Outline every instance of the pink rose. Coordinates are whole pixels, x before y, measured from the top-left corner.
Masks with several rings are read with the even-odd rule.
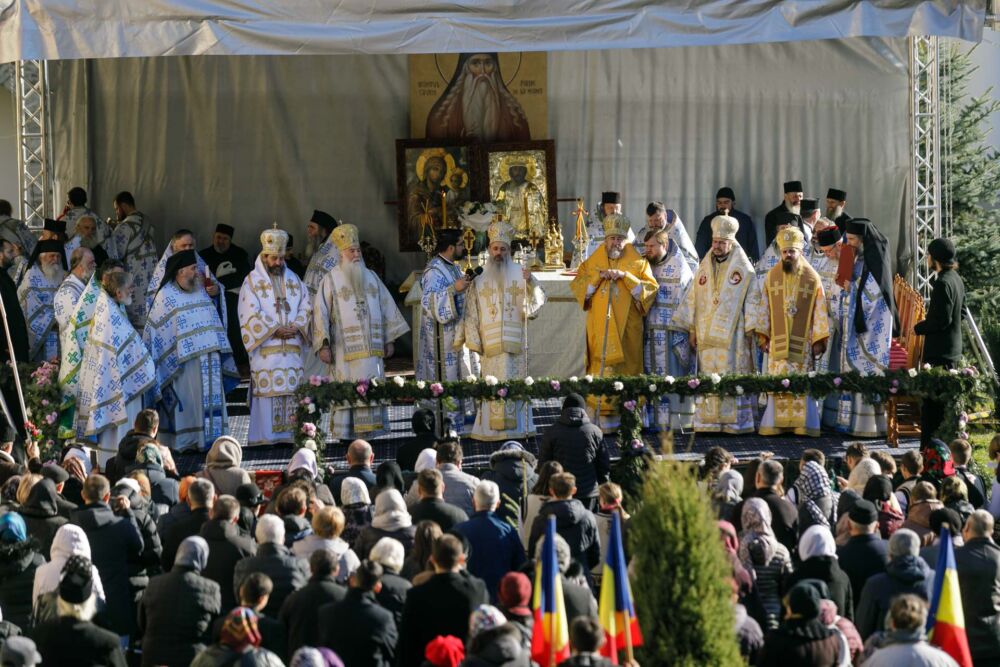
[[[781,381],[781,385],[785,388],[787,389],[790,385],[791,384],[789,379],[786,378]]]
[[[46,423],[50,425],[54,423],[57,417],[57,413],[51,413],[45,416]]]
[[[321,377],[316,375],[312,375],[311,377],[310,375],[309,381],[310,385],[319,387],[321,383]]]
[[[497,390],[497,394],[500,398],[504,398],[507,396],[508,392],[507,388],[503,387],[501,387]]]
[[[692,389],[696,389],[700,384],[700,380],[696,378],[693,378],[687,382],[688,386]]]
[[[363,397],[366,395],[368,388],[365,383],[361,383],[356,386],[356,390],[359,395]]]
[[[891,394],[896,394],[898,391],[897,387],[890,387],[889,392]]]
[[[431,392],[434,397],[438,397],[444,393],[444,389],[442,383],[435,382],[430,385]]]
[[[623,403],[624,407],[628,410],[631,411],[635,410],[637,404],[635,400],[629,400]]]
[[[833,382],[834,386],[839,387],[842,383],[842,379],[839,377],[834,377]]]
[[[559,391],[561,386],[559,381],[557,380],[551,380],[550,383],[551,388],[555,391]]]
[[[302,432],[309,437],[315,437],[317,430],[315,423],[307,422],[302,424]]]

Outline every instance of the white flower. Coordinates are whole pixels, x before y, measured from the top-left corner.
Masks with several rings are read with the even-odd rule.
[[[653,384],[650,384],[648,387],[649,391],[652,392],[656,392],[657,390],[657,385]]]
[[[316,412],[316,409],[315,404],[311,403],[307,405],[306,409],[308,414],[312,414]]]
[[[584,381],[588,383],[592,383],[593,381],[593,376],[590,374],[588,374],[584,376]]]
[[[615,381],[612,386],[615,391],[621,391],[625,388],[624,387],[623,383],[619,381]]]
[[[809,371],[806,375],[810,378],[815,378],[817,374],[815,371]]]
[[[398,387],[402,387],[405,385],[405,381],[402,375],[397,375],[393,377],[393,383]]]
[[[878,368],[876,368],[873,374],[880,377],[885,376],[884,371]]]
[[[907,370],[909,377],[913,378],[917,376],[918,372],[915,368],[911,368]]]
[[[578,382],[578,380],[579,380],[577,376],[572,376],[568,379],[572,382]]]
[[[484,380],[485,384],[489,386],[494,386],[498,384],[498,380],[495,376],[489,375],[485,375]]]
[[[426,382],[422,380],[417,380],[416,383],[417,388],[421,390],[425,388],[426,384]]]
[[[951,368],[953,369],[949,369],[949,374],[954,375],[958,375],[960,371],[957,369]]]
[[[924,363],[922,367],[922,369],[926,371],[931,369],[931,365],[928,363]]]
[[[524,378],[524,384],[527,386],[531,386],[535,383],[534,382],[533,378],[530,376],[528,376]]]
[[[317,451],[317,444],[315,440],[311,439],[306,439],[303,443],[302,447],[313,451]]]
[[[668,375],[664,377],[664,381],[669,385],[671,385],[675,383],[675,378],[672,376]]]
[[[468,383],[472,384],[477,383],[478,379],[475,375],[469,374],[471,375],[466,376],[465,381]]]
[[[736,394],[742,396],[744,393],[744,389],[742,386],[738,385],[735,388]]]
[[[709,377],[710,377],[711,382],[716,385],[720,383],[722,378],[719,374],[715,373],[711,373]]]

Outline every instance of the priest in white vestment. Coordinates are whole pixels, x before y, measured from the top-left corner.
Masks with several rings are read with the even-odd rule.
[[[197,272],[205,287],[205,291],[212,301],[224,326],[227,326],[227,315],[225,299],[221,295],[223,290],[221,285],[208,268],[204,260],[196,251],[196,240],[192,231],[185,229],[180,229],[173,235],[151,275],[150,281],[145,294],[145,305],[147,314],[151,307],[154,297],[161,287],[167,267],[167,263],[175,253],[187,250],[195,250],[196,256]]]
[[[77,437],[96,442],[99,464],[103,467],[109,459],[116,455],[119,442],[129,431],[143,406],[143,396],[156,386],[156,374],[152,359],[139,334],[131,325],[126,310],[135,297],[131,275],[123,272],[104,273],[101,290],[97,294],[89,335],[84,350],[79,377],[76,418]]]
[[[384,359],[393,356],[393,341],[410,330],[388,290],[376,275],[364,266],[357,227],[350,224],[341,224],[330,234],[340,253],[340,261],[322,280],[313,302],[312,327],[313,349],[324,363],[332,366],[334,381],[355,382],[368,380],[385,381]],[[334,437],[343,440],[362,438],[369,440],[390,430],[387,405],[370,405],[360,402],[353,407],[333,406],[330,429]]]
[[[207,293],[203,277],[198,271],[197,253],[191,249],[178,251],[169,260],[159,289],[154,297],[142,337],[154,360],[158,381],[156,395],[149,397],[148,404],[157,406],[160,416],[159,443],[177,451],[192,449],[205,452],[219,436],[228,432],[225,394],[239,383],[239,378],[226,332],[213,299]]]
[[[18,285],[18,299],[22,309],[28,329],[29,351],[29,359],[33,361],[45,361],[59,358],[59,329],[55,318],[54,301],[55,295],[66,274],[66,264],[64,252],[64,244],[54,239],[46,239],[37,243],[29,261],[28,266]]]
[[[841,288],[836,282],[836,275],[838,271],[840,249],[842,245],[842,233],[833,222],[825,218],[821,218],[814,233],[812,243],[812,251],[809,262],[820,277],[826,298],[830,332],[830,343],[821,357],[816,360],[816,372],[825,373],[831,369],[831,353],[839,348],[841,335],[839,317],[841,294]]]
[[[319,289],[323,279],[340,261],[340,251],[333,240],[332,233],[339,223],[331,214],[315,209],[307,226],[308,246],[314,249],[310,255],[303,279],[308,289],[311,303]],[[320,375],[331,376],[332,370],[327,363],[322,362],[310,345],[304,352],[304,368],[307,376]]]
[[[95,259],[91,250],[87,248],[78,248],[71,253],[70,260],[70,270],[54,295],[54,312],[57,323],[60,340],[76,307],[78,301],[95,270]]]
[[[133,279],[135,295],[128,309],[129,317],[134,326],[141,328],[145,322],[146,306],[145,295],[157,262],[158,253],[153,238],[152,226],[143,213],[136,209],[134,199],[131,193],[124,191],[117,194],[113,203],[118,224],[114,227],[111,238],[107,244],[109,256],[120,259],[125,263],[126,269]]]
[[[263,231],[261,235],[262,250],[255,262],[254,268],[244,281],[240,291],[239,312],[243,341],[249,355],[251,371],[249,445],[291,443],[294,436],[296,403],[295,392],[303,380],[303,351],[308,341],[311,301],[305,285],[285,264],[285,252],[288,236],[287,232],[276,228]]]
[[[692,267],[692,271],[696,268],[699,260],[697,252],[683,222],[674,210],[666,208],[665,204],[659,201],[653,201],[648,204],[646,210],[647,224],[636,233],[633,245],[638,252],[645,257],[646,243],[646,238],[649,233],[664,230],[668,232],[670,240],[677,248],[680,253]]]
[[[492,376],[500,382],[524,378],[527,372],[525,355],[527,344],[525,320],[535,317],[545,302],[544,292],[529,270],[513,262],[510,253],[510,246],[513,239],[513,227],[505,221],[491,223],[488,231],[489,259],[483,273],[476,277],[466,298],[464,324],[455,343],[456,348],[464,343],[469,350],[480,354],[482,377]],[[485,441],[501,441],[523,438],[536,433],[529,402],[497,400],[481,401],[471,435],[473,439]]]
[[[690,345],[697,355],[697,373],[702,374],[746,374],[752,372],[750,344],[745,335],[746,325],[744,314],[747,297],[754,284],[754,268],[736,239],[739,223],[735,218],[720,215],[712,220],[712,249],[700,263],[691,286],[671,322],[670,329],[688,333]],[[753,402],[750,395],[731,396],[698,396],[695,402],[694,431],[699,432],[749,433],[754,430]]]

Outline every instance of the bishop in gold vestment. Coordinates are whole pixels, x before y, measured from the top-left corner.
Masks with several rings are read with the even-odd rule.
[[[826,349],[829,336],[829,324],[827,304],[820,276],[802,256],[803,233],[796,228],[789,227],[778,232],[777,239],[781,253],[781,261],[766,274],[762,291],[762,299],[756,324],[760,347],[768,352],[768,374],[773,375],[807,373],[815,367],[815,357],[820,357]],[[809,396],[778,393],[769,396],[759,431],[760,435],[772,435],[792,431],[797,435],[819,436],[822,415],[819,401]]]
[[[490,258],[483,273],[476,277],[465,300],[465,315],[454,344],[456,351],[464,345],[471,351],[480,354],[482,375],[495,377],[500,381],[525,378],[525,321],[536,316],[544,301],[544,294],[530,271],[521,268],[511,260],[510,246],[515,231],[508,222],[493,222],[488,231]],[[471,435],[473,439],[485,441],[500,441],[527,437],[535,432],[530,404],[511,401],[483,401],[480,405]]]
[[[613,213],[604,217],[604,242],[580,266],[571,288],[580,306],[586,311],[587,345],[586,372],[592,376],[638,375],[643,373],[643,343],[644,319],[653,304],[659,287],[648,263],[626,239],[632,226],[623,214]],[[588,402],[591,412],[595,412],[600,402],[600,414],[595,414],[595,421],[607,432],[618,429],[617,409],[612,399],[589,396]]]
[[[735,218],[721,215],[712,219],[712,249],[700,262],[692,284],[671,322],[672,329],[688,333],[690,345],[697,352],[697,372],[701,374],[747,374],[753,371],[750,345],[744,334],[746,323],[745,315],[748,293],[754,284],[754,267],[736,240],[739,223]],[[724,397],[699,395],[695,403],[694,430],[698,432],[750,433],[754,430],[753,400],[749,395]]]

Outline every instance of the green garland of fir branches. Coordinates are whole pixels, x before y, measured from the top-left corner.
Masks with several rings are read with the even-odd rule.
[[[973,366],[952,371],[925,367],[921,370],[902,370],[867,376],[854,372],[779,376],[757,375],[705,375],[678,377],[645,375],[625,376],[521,379],[501,381],[489,376],[442,383],[408,380],[398,376],[386,381],[336,382],[316,375],[297,390],[296,445],[322,450],[316,444],[325,442],[325,433],[318,423],[320,413],[332,405],[347,406],[399,400],[442,400],[447,403],[463,399],[488,400],[520,400],[561,398],[573,393],[614,397],[620,416],[619,442],[623,449],[642,449],[640,409],[644,401],[675,393],[681,397],[717,395],[729,396],[777,393],[809,394],[817,398],[840,392],[858,393],[871,402],[883,401],[892,396],[946,398],[945,417],[937,435],[947,441],[965,432],[967,421],[964,411],[975,395],[983,391],[983,378]]]

